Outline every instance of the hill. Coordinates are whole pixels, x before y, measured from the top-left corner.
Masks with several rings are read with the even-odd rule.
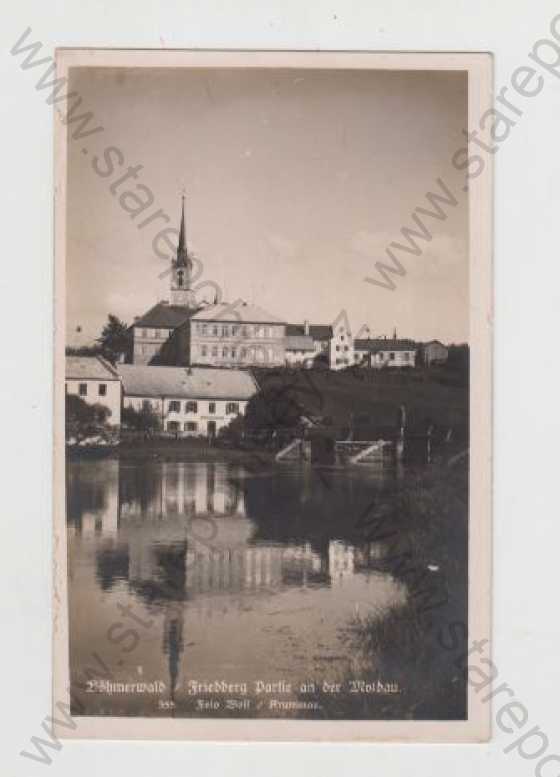
[[[407,430],[412,433],[425,431],[430,424],[441,430],[453,429],[455,436],[466,440],[468,433],[469,403],[468,371],[446,365],[436,368],[419,368],[404,370],[354,368],[340,371],[297,369],[255,370],[254,373],[262,392],[251,401],[247,414],[247,424],[253,428],[284,428],[296,425],[301,416],[341,430],[350,426],[369,435],[396,428],[399,422],[401,405],[406,409]]]

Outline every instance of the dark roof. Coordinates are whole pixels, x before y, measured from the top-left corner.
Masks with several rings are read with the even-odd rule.
[[[414,340],[407,339],[373,338],[359,339],[354,341],[354,349],[360,351],[378,352],[381,351],[404,351],[415,350],[417,346]]]
[[[187,308],[186,306],[172,305],[160,302],[153,307],[142,316],[133,322],[132,326],[137,327],[149,327],[156,328],[160,327],[175,328],[182,324],[196,312],[196,310]]]
[[[329,340],[333,337],[332,327],[329,325],[309,325],[309,336],[316,340]],[[288,324],[286,327],[286,336],[296,336],[305,335],[305,326],[298,324]]]

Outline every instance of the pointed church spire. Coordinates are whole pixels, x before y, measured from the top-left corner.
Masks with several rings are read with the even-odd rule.
[[[194,293],[191,288],[191,278],[193,266],[192,258],[189,256],[187,248],[185,222],[185,195],[182,193],[182,199],[181,218],[179,236],[176,259],[172,259],[171,288],[171,303],[178,306],[195,307]]]
[[[182,205],[180,229],[177,253],[177,266],[185,266],[187,254],[185,232],[185,196],[183,193],[182,198]]]

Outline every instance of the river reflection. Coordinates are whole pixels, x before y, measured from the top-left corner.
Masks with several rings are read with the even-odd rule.
[[[387,610],[406,603],[406,588],[379,568],[385,549],[381,543],[361,543],[354,524],[374,498],[382,499],[392,475],[356,467],[356,471],[319,471],[308,468],[277,467],[260,474],[250,474],[240,466],[223,463],[130,463],[108,460],[69,462],[67,472],[70,598],[70,651],[73,694],[83,714],[204,715],[224,716],[236,713],[223,707],[227,694],[213,694],[220,707],[207,711],[200,708],[200,695],[191,693],[194,682],[246,683],[252,707],[241,714],[267,716],[281,715],[253,694],[258,682],[291,682],[283,698],[297,698],[297,685],[314,677],[332,678],[350,669],[355,659],[343,639],[344,628],[355,614],[382,617]],[[118,683],[134,685],[134,692],[123,692]],[[105,683],[92,683],[92,676],[104,678]]]

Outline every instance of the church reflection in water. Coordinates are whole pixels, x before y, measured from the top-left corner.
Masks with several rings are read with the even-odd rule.
[[[149,609],[163,617],[162,650],[166,657],[172,695],[177,681],[182,651],[185,610],[210,617],[220,608],[236,608],[240,598],[297,589],[342,588],[354,578],[375,568],[384,553],[382,544],[352,542],[348,527],[352,517],[359,514],[371,493],[371,488],[345,479],[330,489],[314,482],[311,471],[277,470],[270,473],[250,475],[241,467],[220,463],[128,463],[114,460],[97,462],[71,462],[67,467],[68,497],[67,514],[71,562],[90,549],[98,588],[107,592],[117,586],[125,586],[129,594],[140,599]]]

